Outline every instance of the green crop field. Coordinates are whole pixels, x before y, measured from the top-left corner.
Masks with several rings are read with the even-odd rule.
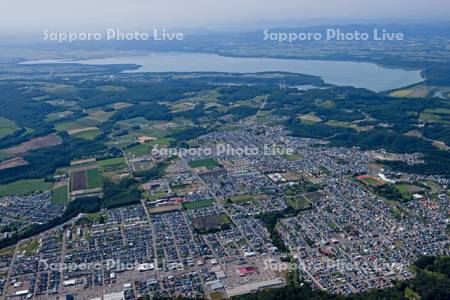
[[[126,153],[129,154],[137,156],[141,156],[150,154],[150,151],[152,146],[148,144],[140,144],[136,145],[126,149],[125,150]]]
[[[211,206],[214,204],[215,200],[211,199],[207,199],[209,200],[203,200],[191,202],[188,202],[182,203],[183,208],[188,209],[194,209],[206,207]]]
[[[74,137],[90,141],[94,140],[96,137],[102,133],[102,131],[98,129],[94,129],[92,130],[86,131],[79,133],[74,134]]]
[[[117,157],[119,158],[115,158],[98,161],[97,164],[100,169],[101,172],[111,172],[128,168],[125,160],[123,157]]]
[[[52,189],[52,183],[43,181],[45,179],[30,179],[28,180],[22,180],[3,185],[0,185],[0,196],[15,195],[26,195],[38,191],[46,191]]]
[[[206,159],[198,160],[191,161],[188,163],[190,167],[195,168],[205,167],[209,169],[211,169],[219,166],[218,162],[211,158]]]
[[[90,189],[101,188],[103,184],[103,181],[100,173],[98,169],[91,169],[86,171],[87,177],[87,188]]]
[[[68,204],[68,189],[67,185],[64,185],[54,189],[52,192],[52,203],[55,204],[64,204],[64,205]]]
[[[3,117],[0,117],[0,138],[4,137],[15,132],[18,129],[14,122],[10,120]]]
[[[229,198],[231,202],[236,203],[247,202],[251,201],[266,200],[270,198],[265,194],[257,195],[253,195],[245,194],[243,195],[239,195],[233,196]]]

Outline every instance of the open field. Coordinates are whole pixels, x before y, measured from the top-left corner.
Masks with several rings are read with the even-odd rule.
[[[91,169],[86,171],[87,177],[87,185],[88,189],[90,189],[101,188],[103,184],[103,181],[100,173],[98,169]]]
[[[64,185],[57,187],[52,190],[52,203],[55,204],[61,204],[65,205],[68,204],[68,187],[67,185]]]
[[[152,145],[148,144],[139,144],[126,149],[125,148],[125,153],[128,155],[133,155],[138,156],[149,155],[152,147]]]
[[[99,171],[96,167],[89,166],[82,169],[75,170],[70,177],[70,185],[71,191],[76,191],[92,189],[101,188],[103,184],[102,176]]]
[[[302,197],[306,200],[310,202],[315,202],[319,200],[324,196],[323,192],[318,191],[316,192],[311,192],[302,194]]]
[[[33,238],[28,240],[27,240],[19,244],[17,251],[20,252],[24,253],[25,256],[30,256],[34,255],[37,251],[39,247],[39,239],[37,238]]]
[[[422,98],[428,96],[430,93],[434,88],[430,86],[418,85],[410,88],[404,89],[403,89],[391,92],[389,96],[400,98]]]
[[[87,188],[87,176],[86,171],[82,170],[84,171],[78,171],[71,174],[71,180],[70,178],[71,184],[71,191],[86,190]]]
[[[284,158],[289,161],[296,161],[302,159],[300,158],[302,157],[297,154],[293,154],[287,155],[288,154],[282,156],[284,157]]]
[[[243,195],[238,195],[230,197],[230,201],[234,203],[238,203],[245,202],[254,201],[265,200],[269,199],[268,195],[264,194],[258,195],[252,195],[247,194]]]
[[[324,100],[316,99],[314,103],[316,107],[324,108],[328,109],[333,108],[337,105],[336,104],[334,100]]]
[[[122,157],[117,157],[119,158],[115,158],[104,160],[98,161],[97,164],[101,171],[104,172],[113,172],[119,170],[126,169],[127,165],[124,158]]]
[[[55,84],[53,85],[47,85],[43,87],[42,88],[43,91],[49,94],[58,95],[56,96],[61,96],[73,93],[77,90],[76,89],[73,85],[65,85],[59,84]]]
[[[211,169],[220,166],[218,162],[215,160],[211,158],[207,158],[209,159],[196,160],[188,162],[189,166],[193,168],[199,168],[204,167],[208,169]]]
[[[379,186],[385,184],[385,182],[380,179],[376,178],[372,176],[364,175],[356,177],[356,179],[369,186]]]
[[[182,203],[183,208],[188,209],[194,209],[206,207],[211,206],[214,204],[215,200],[211,199],[207,199],[209,200],[203,200],[191,202],[186,202]]]
[[[20,157],[15,157],[4,161],[0,163],[0,170],[8,169],[20,166],[26,165],[29,163]]]
[[[84,119],[91,120],[101,123],[106,121],[116,112],[112,111],[113,112],[104,111],[100,109],[93,109],[88,111],[88,116]]]
[[[47,147],[58,145],[62,143],[62,139],[57,135],[53,134],[42,137],[34,138],[27,142],[25,142],[18,146],[13,147],[3,150],[5,152],[16,155],[24,153],[28,151],[37,149]]]
[[[58,112],[52,113],[48,115],[47,114],[46,121],[52,122],[56,121],[61,120],[70,116],[74,114],[73,113],[72,111],[61,111],[63,112]]]
[[[369,128],[365,127],[359,126],[350,122],[340,121],[334,120],[330,120],[326,122],[327,125],[335,127],[350,128],[354,130],[359,132],[369,130]]]
[[[0,138],[4,137],[15,132],[18,129],[15,123],[12,121],[3,117],[0,117]]]
[[[90,127],[92,128],[85,129],[81,132],[73,133],[68,133],[70,134],[77,138],[78,138],[90,141],[95,139],[96,137],[102,133],[103,132],[99,129],[95,127]]]
[[[127,88],[122,86],[112,85],[101,85],[103,86],[99,86],[96,88],[102,92],[123,92],[127,90]]]
[[[287,205],[288,205],[297,210],[302,210],[307,209],[311,207],[311,203],[309,202],[301,196],[299,197],[289,197],[285,199]]]
[[[310,113],[307,114],[303,115],[302,115],[297,118],[304,124],[313,124],[318,123],[322,121],[322,119],[316,116],[314,112]]]
[[[116,110],[116,111],[127,107],[132,106],[132,104],[125,102],[117,102],[113,104],[110,106]]]
[[[424,188],[419,186],[407,184],[399,184],[395,186],[398,191],[403,194],[410,194],[417,193],[421,192],[425,190]]]
[[[231,223],[231,221],[228,216],[224,214],[219,214],[221,215],[215,215],[203,217],[194,218],[193,217],[192,222],[195,228],[199,230],[205,230],[217,228]]]
[[[27,180],[22,180],[3,185],[0,185],[0,196],[15,195],[26,195],[38,191],[46,191],[52,189],[52,183],[43,181],[45,179],[29,179]]]
[[[0,161],[2,161],[13,158],[14,156],[11,154],[5,152],[1,150],[0,151]]]
[[[66,131],[70,133],[71,134],[77,133],[76,129],[77,130],[81,130],[85,128],[94,127],[99,123],[95,121],[94,120],[85,118],[83,118],[76,120],[67,122],[59,123],[55,125],[55,129],[60,132],[62,131]]]
[[[434,108],[432,109],[426,109],[419,115],[419,119],[423,121],[439,123],[450,124],[450,109],[444,108]]]

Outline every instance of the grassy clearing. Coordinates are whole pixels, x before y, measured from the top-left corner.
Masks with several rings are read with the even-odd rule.
[[[52,191],[52,203],[56,205],[67,205],[69,201],[68,194],[68,187],[67,185],[63,185],[56,188]]]
[[[14,122],[10,120],[3,117],[0,117],[0,138],[1,138],[13,133],[18,130],[18,128]]]
[[[289,161],[296,161],[301,159],[303,157],[299,156],[301,155],[295,154],[286,155],[288,154],[282,156],[284,157],[284,158]]]
[[[74,137],[90,141],[94,140],[96,137],[102,133],[102,131],[98,129],[94,129],[92,130],[86,131],[79,133],[77,133],[73,135]]]
[[[73,93],[77,89],[72,85],[60,85],[56,84],[54,85],[49,85],[42,88],[43,91],[50,94],[57,95],[61,96]]]
[[[84,118],[83,118],[76,120],[67,122],[63,122],[55,125],[55,129],[60,132],[63,131],[69,131],[78,130],[86,128],[92,127],[98,124],[99,123],[95,121],[90,119]]]
[[[0,151],[0,161],[6,160],[13,157],[14,155],[11,154],[6,152]]]
[[[234,203],[238,203],[254,201],[266,200],[269,199],[268,195],[264,194],[258,195],[252,195],[246,194],[244,195],[238,195],[230,197],[229,200]]]
[[[450,109],[444,108],[429,108],[424,111],[426,113],[427,113],[443,115],[450,115]]]
[[[299,116],[298,119],[300,119],[301,123],[306,124],[306,125],[318,123],[322,121],[322,119],[317,116],[316,116],[314,112],[312,112],[307,114]]]
[[[98,167],[99,167],[101,172],[113,172],[118,170],[122,170],[127,168],[126,160],[122,157],[117,157],[119,158],[115,158],[99,161],[97,163]]]
[[[413,91],[412,89],[402,89],[404,90],[400,90],[392,92],[390,94],[391,97],[399,97],[397,98],[407,97],[414,92]]]
[[[91,169],[86,171],[87,177],[87,185],[88,189],[90,189],[101,188],[103,184],[103,180],[101,175],[98,169]]]
[[[335,100],[326,100],[316,99],[314,103],[315,106],[317,107],[329,109],[334,108],[336,105],[334,101]]]
[[[183,208],[188,209],[195,209],[199,208],[208,207],[213,205],[215,201],[214,199],[209,199],[207,200],[199,200],[201,201],[188,202],[182,203]]]
[[[220,166],[218,162],[215,160],[211,158],[207,158],[209,159],[196,160],[188,162],[189,166],[193,168],[207,167],[205,168],[210,169]]]
[[[368,128],[359,126],[355,124],[353,124],[349,122],[334,120],[330,120],[326,122],[327,125],[335,127],[350,128],[354,130],[359,132],[368,130]]]
[[[0,196],[15,195],[20,195],[18,196],[30,194],[37,191],[49,191],[52,187],[52,183],[43,181],[45,179],[31,179],[27,180],[22,180],[3,185],[0,185]]]
[[[18,252],[22,252],[26,255],[24,256],[31,256],[37,253],[37,251],[39,247],[39,242],[38,238],[35,238],[28,240],[18,245]]]
[[[150,153],[152,146],[153,145],[147,144],[139,144],[126,149],[125,148],[125,152],[129,155],[141,156],[150,154]]]
[[[310,202],[307,201],[307,200],[300,196],[301,197],[290,197],[285,199],[286,204],[293,208],[297,210],[302,210],[310,208],[311,206]]]
[[[103,86],[99,86],[96,88],[102,92],[123,92],[127,90],[126,88],[122,86],[110,85],[101,85]]]
[[[100,109],[92,109],[94,110],[89,110],[88,113],[89,114],[86,118],[86,119],[95,121],[96,122],[101,123],[106,121],[115,113],[114,111],[110,112],[107,112]]]
[[[365,184],[369,186],[376,187],[384,184],[384,182],[380,179],[370,176],[360,176],[356,178],[356,179]]]
[[[430,93],[434,88],[430,86],[420,85],[419,85],[406,89],[402,89],[395,91],[394,91],[389,94],[391,97],[402,98],[422,98],[428,96]]]
[[[9,247],[1,249],[0,250],[0,256],[13,255],[16,247],[16,245],[14,245]]]
[[[424,190],[423,188],[415,185],[401,184],[395,186],[397,190],[401,193],[403,198],[408,199],[410,199],[414,193],[418,193]]]

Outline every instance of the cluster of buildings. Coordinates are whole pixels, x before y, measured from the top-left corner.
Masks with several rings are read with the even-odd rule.
[[[26,253],[17,251],[1,256],[0,263],[6,274],[0,281],[0,293],[8,299],[21,298],[50,299],[59,295],[69,295],[77,299],[136,299],[145,295],[153,297],[185,297],[202,298],[216,291],[226,297],[254,292],[264,288],[284,286],[287,267],[283,264],[288,260],[297,269],[301,280],[310,282],[313,287],[335,293],[346,294],[390,286],[393,279],[404,279],[413,276],[410,266],[419,255],[449,254],[448,220],[449,198],[444,192],[448,184],[448,180],[438,177],[425,177],[404,173],[400,179],[405,182],[435,181],[433,188],[422,190],[421,195],[406,203],[387,201],[374,194],[363,184],[353,179],[355,174],[378,176],[379,171],[369,168],[376,160],[373,153],[351,148],[330,147],[323,141],[290,137],[281,127],[247,125],[245,129],[210,133],[199,139],[200,145],[216,149],[217,144],[226,144],[233,148],[256,147],[262,151],[253,155],[214,153],[210,156],[190,155],[171,160],[162,178],[144,183],[141,187],[144,195],[140,204],[106,210],[93,215],[81,216],[65,224],[39,235],[36,250]],[[192,162],[211,159],[217,162],[216,167],[191,168]],[[275,214],[279,216],[276,228],[268,228],[261,216]],[[269,154],[263,151],[267,145],[281,149],[291,149],[294,154]],[[273,230],[277,231],[288,252],[275,246]],[[386,178],[396,177],[388,171],[382,171]]]

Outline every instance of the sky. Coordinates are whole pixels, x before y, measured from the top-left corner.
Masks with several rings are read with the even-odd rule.
[[[107,28],[140,29],[157,28],[186,28],[212,30],[216,27],[237,27],[241,24],[256,22],[260,23],[283,20],[298,21],[314,19],[325,19],[330,18],[337,19],[422,18],[433,18],[450,19],[450,0],[445,0],[0,0],[0,32],[14,33],[40,31],[46,28],[57,31],[78,30],[97,30]]]

